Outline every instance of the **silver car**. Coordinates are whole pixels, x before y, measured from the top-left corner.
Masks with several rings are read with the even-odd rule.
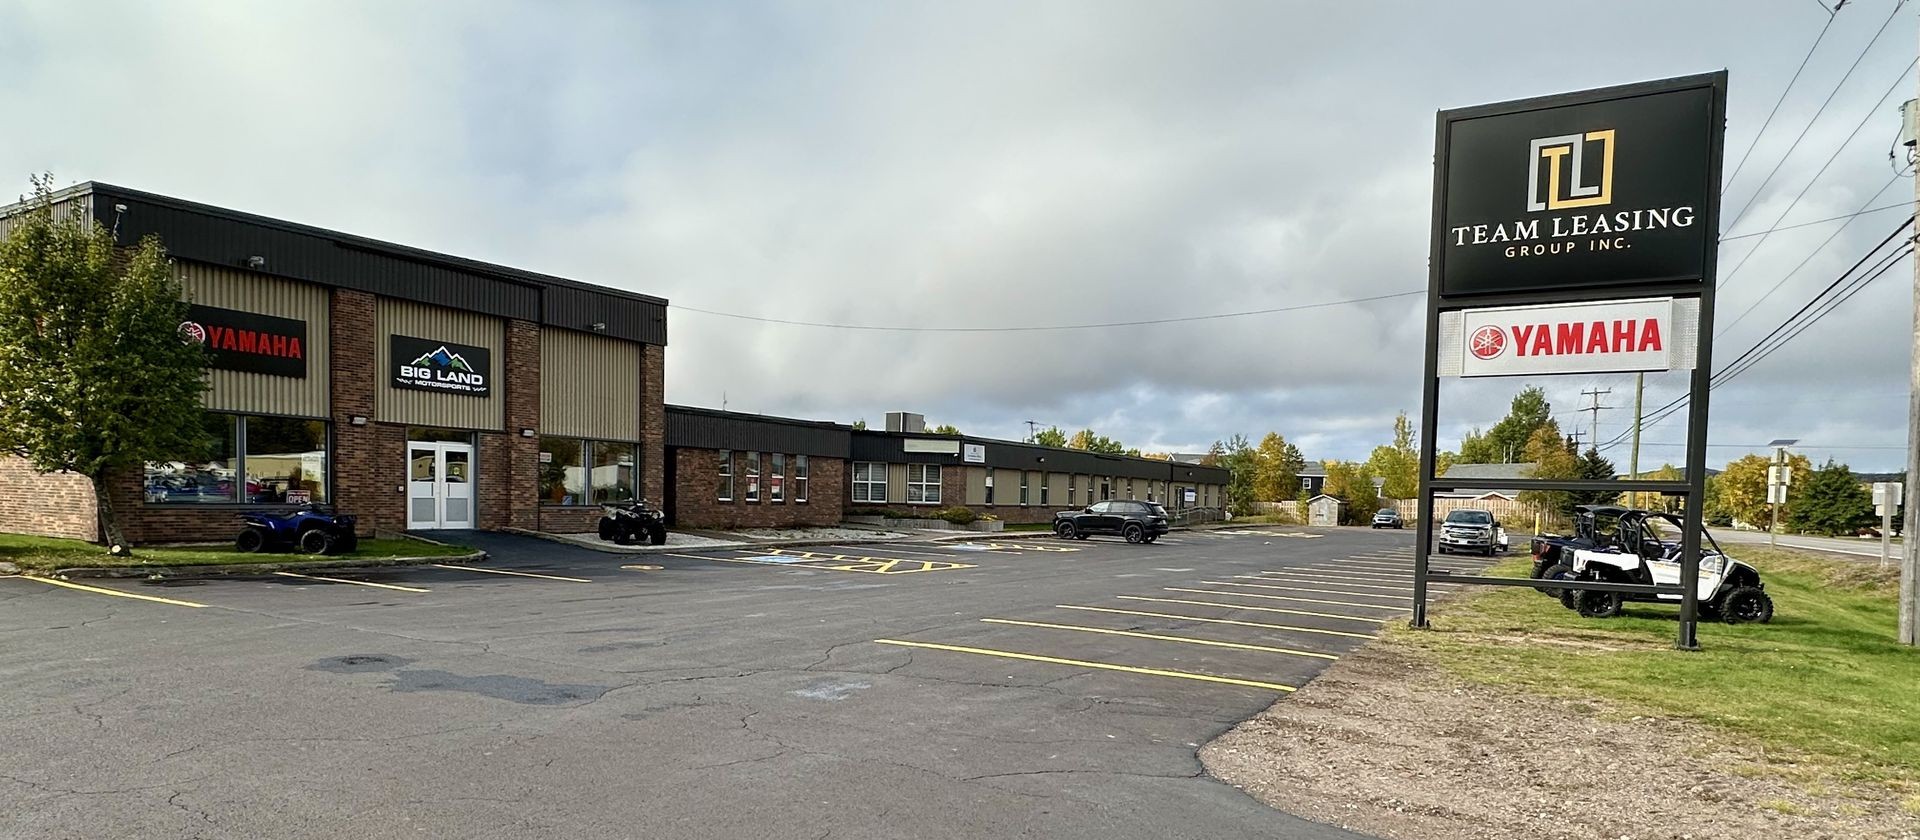
[[[1385,528],[1402,529],[1404,525],[1403,520],[1397,510],[1390,508],[1385,508],[1378,511],[1371,520],[1371,528],[1376,529]]]

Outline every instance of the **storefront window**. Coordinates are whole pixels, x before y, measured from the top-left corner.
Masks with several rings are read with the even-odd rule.
[[[718,501],[732,501],[734,492],[733,455],[732,450],[719,450],[717,457]]]
[[[786,455],[779,453],[769,454],[769,468],[768,483],[769,501],[777,503],[784,502],[786,463]]]
[[[245,493],[247,502],[262,504],[326,503],[329,498],[327,481],[328,471],[327,424],[321,421],[273,417],[248,417],[244,419],[245,451]]]
[[[149,503],[233,503],[239,501],[235,485],[238,475],[237,416],[208,413],[204,417],[206,444],[178,460],[146,463],[145,468],[145,500]]]
[[[760,497],[760,452],[748,452],[745,456],[745,460],[746,502],[758,502]]]
[[[591,477],[593,501],[599,503],[628,501],[636,498],[635,487],[635,446],[630,443],[606,442],[596,441],[589,443],[593,465]]]
[[[808,501],[809,466],[809,459],[807,455],[796,455],[794,459],[794,486],[793,497],[795,502],[803,503]]]
[[[541,437],[538,459],[539,497],[542,504],[567,506],[586,504],[585,447],[582,440],[559,437]]]

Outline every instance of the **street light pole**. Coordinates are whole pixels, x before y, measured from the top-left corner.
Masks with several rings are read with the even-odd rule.
[[[1768,500],[1770,508],[1769,549],[1777,548],[1777,535],[1779,524],[1779,506],[1786,502],[1788,488],[1791,482],[1791,470],[1787,455],[1787,447],[1797,443],[1797,439],[1777,439],[1768,443],[1776,452],[1768,470]]]

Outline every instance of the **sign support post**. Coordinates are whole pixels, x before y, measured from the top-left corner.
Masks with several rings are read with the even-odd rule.
[[[1704,531],[1705,464],[1727,74],[1722,72],[1444,111],[1438,113],[1417,512],[1412,627],[1428,628],[1427,594],[1430,582],[1538,587],[1540,580],[1459,574],[1432,568],[1434,493],[1463,490],[1575,491],[1677,495],[1686,499],[1678,585],[1601,574],[1553,582],[1588,603],[1626,597],[1680,601],[1677,649],[1697,650],[1699,567]],[[1502,478],[1496,484],[1435,476],[1441,377],[1528,376],[1689,370],[1686,474],[1683,480]]]

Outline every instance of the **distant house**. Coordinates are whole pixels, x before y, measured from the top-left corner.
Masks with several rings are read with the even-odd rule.
[[[1319,461],[1309,461],[1305,467],[1299,471],[1300,489],[1310,498],[1321,495],[1327,478],[1324,463]]]
[[[1472,482],[1476,485],[1434,493],[1435,498],[1490,500],[1495,499],[1515,499],[1520,491],[1497,483],[1509,479],[1525,479],[1537,467],[1538,463],[1492,464],[1483,463],[1457,464],[1453,464],[1436,482],[1443,486],[1449,481]]]

